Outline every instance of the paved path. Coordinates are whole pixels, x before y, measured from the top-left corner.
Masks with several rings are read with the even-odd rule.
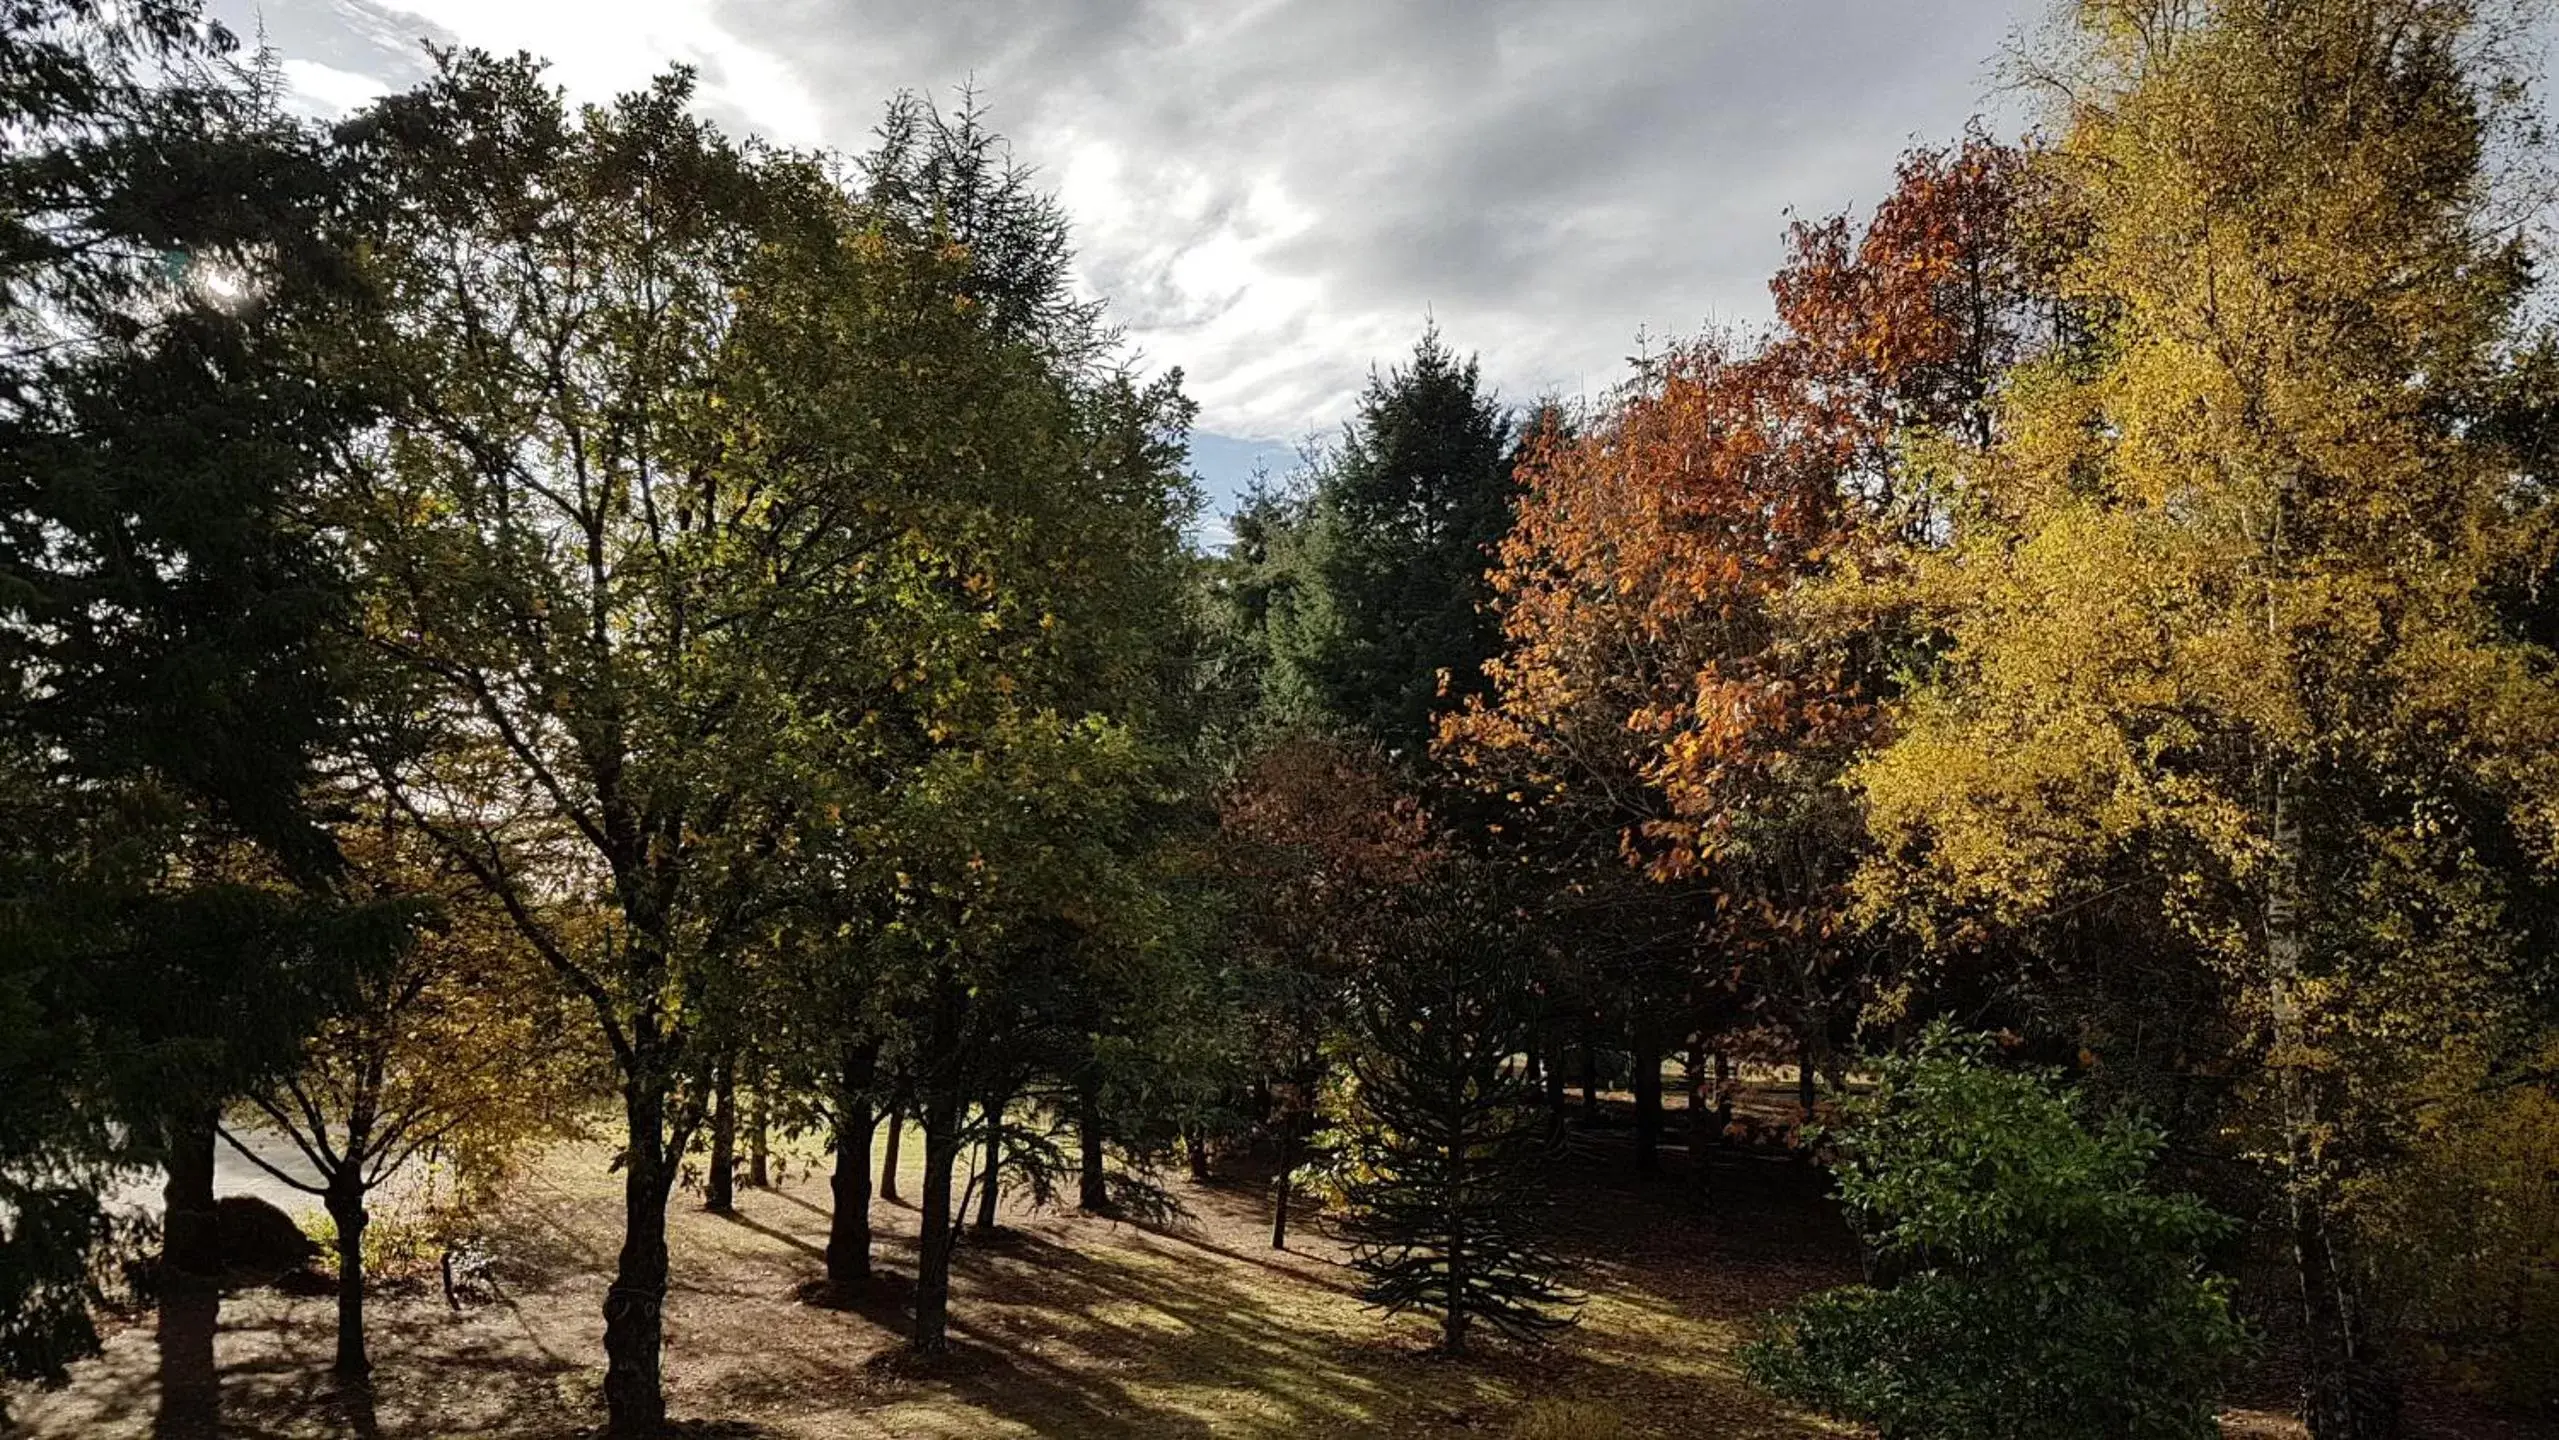
[[[320,1198],[287,1184],[241,1155],[229,1141],[216,1142],[215,1195],[220,1196],[245,1195],[268,1201],[291,1215],[320,1208]],[[235,1134],[263,1159],[301,1180],[318,1183],[318,1173],[292,1140],[271,1130],[234,1130]],[[163,1177],[155,1172],[130,1181],[109,1196],[110,1208],[138,1208],[155,1214],[160,1209]],[[381,1195],[398,1182],[396,1178],[385,1185]],[[378,1214],[381,1202],[378,1198],[372,1205]]]

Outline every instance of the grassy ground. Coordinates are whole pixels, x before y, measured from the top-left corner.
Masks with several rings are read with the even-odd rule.
[[[1775,1404],[1739,1380],[1732,1354],[1754,1315],[1804,1290],[1854,1276],[1854,1255],[1813,1174],[1782,1159],[1719,1153],[1712,1216],[1691,1214],[1676,1179],[1644,1188],[1627,1179],[1624,1156],[1602,1141],[1568,1169],[1561,1229],[1591,1299],[1575,1332],[1538,1354],[1494,1348],[1462,1363],[1430,1358],[1422,1324],[1385,1321],[1358,1302],[1339,1246],[1316,1227],[1301,1228],[1287,1254],[1269,1250],[1267,1208],[1258,1185],[1177,1186],[1191,1219],[1161,1230],[1066,1213],[1007,1212],[1003,1237],[963,1249],[954,1284],[955,1354],[920,1367],[900,1353],[916,1218],[905,1206],[877,1206],[883,1283],[859,1310],[803,1305],[793,1291],[819,1273],[828,1206],[823,1180],[803,1161],[773,1190],[741,1190],[737,1215],[712,1218],[680,1194],[671,1219],[675,1278],[666,1318],[670,1407],[696,1434],[739,1437],[1498,1436],[1516,1431],[1533,1398],[1560,1397],[1637,1435],[1755,1440],[1854,1434]],[[63,1390],[17,1407],[29,1435],[105,1440],[203,1431],[162,1396],[219,1394],[220,1434],[253,1437],[575,1436],[597,1422],[602,1288],[617,1239],[619,1191],[598,1150],[557,1152],[527,1183],[498,1228],[502,1299],[455,1312],[431,1286],[380,1298],[372,1314],[377,1380],[367,1394],[342,1394],[327,1380],[333,1301],[262,1290],[227,1297],[217,1331],[185,1317],[129,1326]],[[2264,1414],[2232,1416],[2233,1435],[2284,1436],[2291,1427]]]

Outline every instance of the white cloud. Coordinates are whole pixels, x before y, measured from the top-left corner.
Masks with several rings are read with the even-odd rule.
[[[282,72],[293,96],[310,113],[326,120],[357,109],[386,93],[389,88],[383,81],[367,75],[302,58],[287,58],[282,61]]]
[[[551,61],[554,76],[575,94],[594,99],[639,88],[671,64],[689,64],[701,71],[701,94],[705,109],[793,146],[824,144],[818,106],[807,84],[785,57],[734,33],[719,21],[709,0],[385,0],[380,4],[336,6],[343,12],[365,11],[376,26],[405,17],[471,45],[504,53],[525,50]]]

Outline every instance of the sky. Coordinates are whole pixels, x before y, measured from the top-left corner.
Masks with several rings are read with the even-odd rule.
[[[1511,400],[1598,395],[1646,340],[1764,322],[1788,213],[1821,216],[1878,199],[1904,147],[1951,138],[1977,113],[2013,131],[2027,103],[2003,84],[1997,59],[2048,15],[2047,0],[612,0],[211,0],[216,16],[277,50],[299,106],[328,117],[424,75],[427,42],[540,54],[573,96],[604,99],[679,61],[698,68],[703,114],[785,144],[859,151],[890,96],[907,89],[949,104],[966,86],[1072,217],[1082,285],[1105,299],[1145,369],[1180,367],[1201,410],[1193,462],[1217,508],[1257,469],[1284,474],[1304,442],[1337,432],[1373,367],[1392,365],[1431,322]]]

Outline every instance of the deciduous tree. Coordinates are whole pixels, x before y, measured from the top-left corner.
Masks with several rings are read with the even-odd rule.
[[[2079,239],[2058,280],[2086,335],[2007,382],[1992,448],[1950,468],[1955,543],[1921,568],[1919,592],[1948,641],[1896,718],[1895,740],[1856,774],[1882,851],[1863,882],[1871,904],[1926,916],[1940,940],[2019,934],[2125,895],[2228,982],[2253,1074],[2240,1115],[2265,1161],[2298,1263],[2308,1422],[2320,1440],[2395,1433],[2393,1365],[2368,1311],[2348,1199],[2420,1108],[2406,1087],[2473,1034],[2512,1047],[2547,832],[2547,759],[2559,709],[2547,654],[2507,633],[2494,597],[2541,542],[2497,437],[2464,421],[2508,353],[2524,274],[2488,160],[2514,91],[2497,67],[2504,32],[2471,4],[2214,3],[2081,5],[2053,77],[2059,138],[2045,169]]]

